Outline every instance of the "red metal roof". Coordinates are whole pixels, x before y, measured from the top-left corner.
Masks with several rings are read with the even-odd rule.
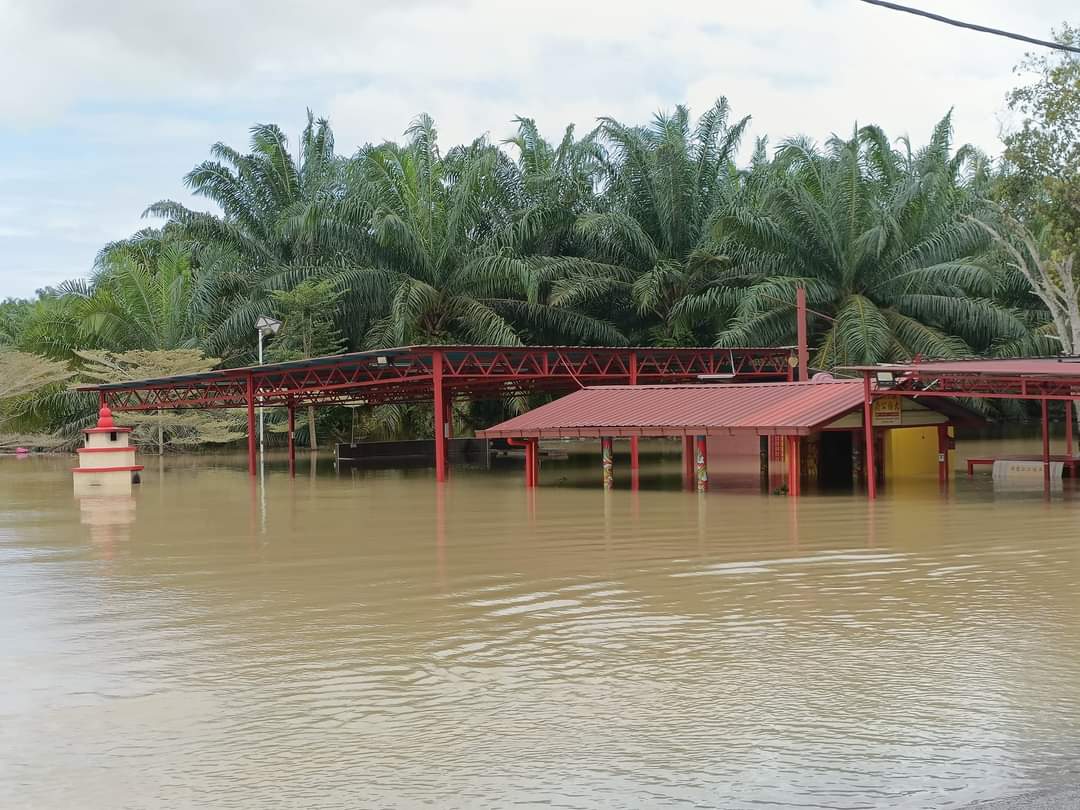
[[[711,435],[746,432],[762,435],[776,434],[804,435],[863,405],[862,380],[831,380],[816,382],[701,385],[605,386],[586,388],[476,434],[488,438],[532,437],[545,438],[611,436]]]

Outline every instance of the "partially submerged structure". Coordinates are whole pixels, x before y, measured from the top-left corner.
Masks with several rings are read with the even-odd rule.
[[[78,390],[96,393],[100,402],[118,412],[197,408],[247,408],[249,474],[256,475],[256,408],[281,406],[287,410],[290,472],[295,473],[294,422],[297,407],[358,404],[429,403],[433,405],[436,478],[445,481],[448,464],[447,440],[454,434],[450,410],[454,399],[487,400],[538,393],[563,394],[596,384],[628,385],[691,382],[706,377],[736,380],[790,380],[794,371],[790,347],[717,349],[701,348],[553,346],[476,346],[428,345],[393,348],[162,378],[83,386]]]
[[[949,428],[955,424],[977,420],[977,416],[947,399],[919,400],[881,397],[875,401],[875,448],[867,453],[862,442],[864,430],[864,393],[862,381],[826,379],[804,382],[691,385],[651,385],[632,388],[603,386],[586,388],[478,433],[479,437],[514,439],[526,443],[526,485],[535,486],[538,481],[536,444],[542,439],[595,439],[601,442],[605,486],[613,485],[611,442],[621,438],[676,437],[682,440],[686,481],[702,491],[708,484],[709,440],[739,436],[759,440],[763,478],[768,476],[769,462],[781,459],[786,463],[787,491],[798,496],[805,481],[854,482],[866,476],[871,482],[882,476],[885,432],[913,428],[933,432],[940,480],[947,480],[947,454],[951,446]]]
[[[99,411],[99,418],[95,426],[83,429],[85,446],[78,450],[80,466],[73,469],[75,496],[96,495],[127,495],[131,493],[133,475],[144,468],[135,463],[136,448],[129,443],[131,428],[116,426],[110,409],[103,405]]]

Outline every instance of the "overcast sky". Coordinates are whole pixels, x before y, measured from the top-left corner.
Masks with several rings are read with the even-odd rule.
[[[685,0],[679,4],[620,0],[551,0],[533,8],[519,3],[344,0],[194,0],[165,4],[140,0],[0,0],[0,258],[0,296],[26,296],[42,286],[86,275],[99,247],[149,224],[139,217],[148,203],[167,197],[206,207],[186,194],[181,179],[217,139],[244,148],[253,122],[277,122],[295,139],[308,108],[331,119],[340,153],[349,154],[363,143],[397,137],[421,110],[435,116],[444,148],[485,132],[497,140],[510,134],[514,115],[534,116],[550,140],[570,121],[588,129],[601,114],[636,123],[684,101],[697,111],[726,94],[737,115],[752,114],[752,135],[768,135],[772,144],[799,132],[823,139],[833,132],[849,133],[855,122],[881,124],[892,138],[908,133],[917,144],[952,106],[957,140],[998,153],[1005,92],[1017,81],[1011,72],[1026,46],[847,0]],[[1064,0],[908,0],[925,9],[1044,37],[1076,7]]]

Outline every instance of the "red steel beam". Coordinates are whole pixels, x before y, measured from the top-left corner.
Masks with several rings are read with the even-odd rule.
[[[545,347],[477,348],[459,347],[447,349],[429,349],[425,352],[388,350],[384,357],[369,354],[306,367],[282,368],[272,366],[210,373],[204,376],[131,383],[122,387],[86,387],[99,393],[117,412],[187,408],[234,408],[247,406],[250,386],[266,406],[285,406],[290,400],[297,406],[338,404],[362,399],[372,404],[432,402],[434,390],[434,371],[431,358],[436,351],[443,355],[442,384],[446,397],[501,398],[517,394],[570,392],[584,385],[694,382],[702,374],[729,373],[745,380],[779,380],[787,376],[787,349],[644,349]]]

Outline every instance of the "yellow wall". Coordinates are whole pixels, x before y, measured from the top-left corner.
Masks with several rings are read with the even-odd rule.
[[[938,468],[937,427],[915,427],[887,430],[885,436],[885,475],[887,481],[907,477],[936,476]],[[953,457],[950,451],[948,461],[951,475]]]

